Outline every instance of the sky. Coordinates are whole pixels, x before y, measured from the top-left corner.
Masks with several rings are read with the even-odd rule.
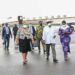
[[[46,16],[50,17],[53,16],[57,17],[59,14],[62,18],[63,15],[71,16],[75,16],[75,9],[74,11],[75,5],[75,1],[73,0],[0,0],[0,22],[3,22],[13,20],[17,20],[17,16],[21,15],[25,17],[26,18],[30,18],[37,17],[35,18],[41,17],[45,17]]]

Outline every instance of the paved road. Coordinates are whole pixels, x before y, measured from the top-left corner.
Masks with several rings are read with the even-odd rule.
[[[22,58],[20,53],[18,52],[19,51],[14,49],[14,45],[13,38],[10,43],[10,47],[9,54],[6,52],[5,51],[2,46],[2,41],[0,37],[0,75],[75,75],[75,43],[71,43],[71,53],[69,57],[70,57],[70,60],[66,62],[64,61],[62,49],[60,44],[58,45],[56,45],[57,57],[59,61],[60,62],[56,64],[52,62],[52,55],[50,56],[50,60],[48,63],[45,59],[46,57],[43,53],[41,49],[41,54],[38,53],[38,49],[36,48],[35,47],[34,51],[29,53],[28,58],[28,63],[25,65],[22,64],[22,59],[20,58]],[[71,39],[74,40],[74,39],[75,38]],[[73,36],[74,38],[74,35]]]

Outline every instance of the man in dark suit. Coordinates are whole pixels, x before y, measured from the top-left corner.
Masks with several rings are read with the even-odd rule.
[[[31,22],[29,25],[29,29],[32,35],[34,40],[35,40],[35,29],[33,25],[32,24]],[[34,46],[31,40],[31,45],[32,51],[34,48]]]
[[[11,31],[9,25],[8,27],[8,23],[5,23],[5,25],[2,30],[2,38],[4,41],[4,43],[5,49],[9,50],[9,48],[10,36],[12,37]]]
[[[15,42],[16,36],[18,29],[17,25],[15,23],[15,27],[14,25],[13,30],[14,40]]]

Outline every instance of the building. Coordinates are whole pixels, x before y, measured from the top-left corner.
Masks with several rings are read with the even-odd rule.
[[[64,20],[68,23],[73,23],[71,24],[75,25],[75,17],[61,17],[63,18],[59,17],[61,18],[58,17],[57,18],[53,18],[47,19],[48,18],[44,19],[41,19],[43,18],[37,19],[27,20],[23,20],[23,24],[27,24],[32,23],[34,25],[38,25],[39,21],[42,21],[44,25],[45,23],[46,25],[46,22],[50,20],[51,21],[53,21],[53,24],[56,25],[60,25],[63,20]],[[18,21],[11,21],[7,23],[11,26],[13,26],[14,24],[18,24]]]

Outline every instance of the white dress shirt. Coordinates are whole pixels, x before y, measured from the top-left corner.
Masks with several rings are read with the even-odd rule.
[[[45,28],[44,26],[43,33],[42,39],[46,42],[44,43],[47,44],[55,43],[55,40],[54,35],[55,37],[56,28],[55,28],[51,26],[52,27],[47,26]]]
[[[70,27],[67,25],[61,25],[60,28],[64,30],[65,30]]]
[[[9,34],[9,28],[7,27],[5,27],[6,31],[6,34]]]
[[[29,29],[31,33],[32,35],[33,33],[33,29],[31,24],[29,27]]]

